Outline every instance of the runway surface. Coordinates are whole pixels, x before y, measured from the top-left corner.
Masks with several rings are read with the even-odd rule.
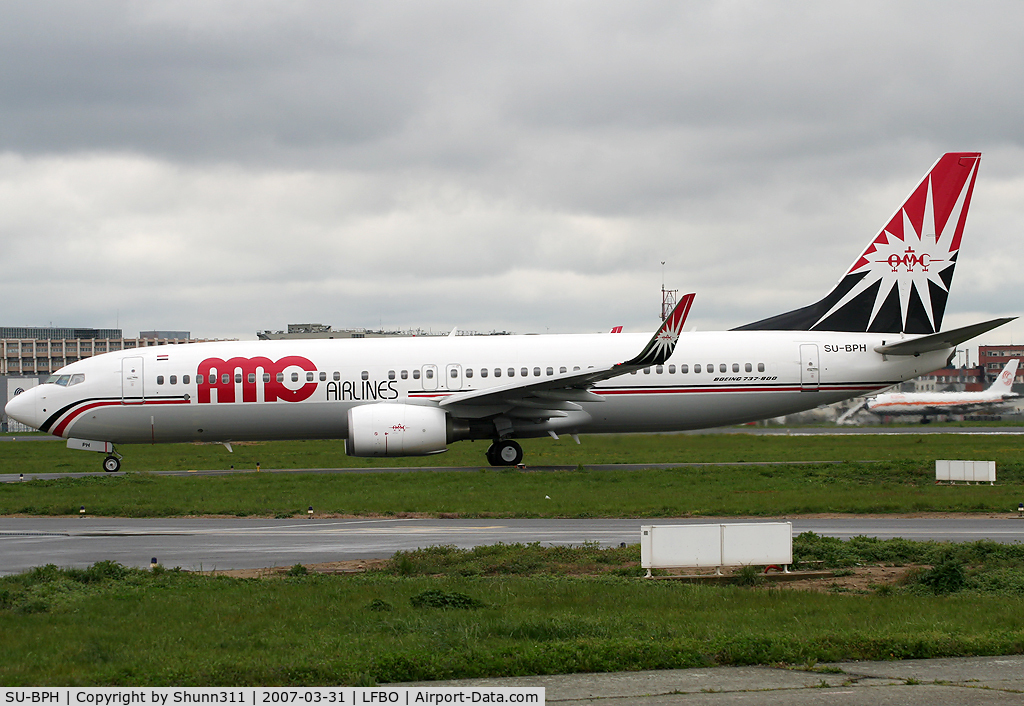
[[[4,518],[0,518],[0,573],[7,574],[50,563],[60,566],[85,567],[101,560],[114,560],[129,566],[147,567],[154,556],[165,566],[193,570],[262,568],[275,566],[390,557],[394,552],[436,545],[453,545],[464,548],[487,544],[539,542],[544,545],[580,544],[590,541],[606,546],[639,543],[641,525],[755,521],[707,518],[682,520],[596,519],[554,520],[550,519],[460,520],[426,519],[140,519],[78,518]],[[916,540],[974,541],[982,538],[1004,543],[1024,542],[1024,519],[979,517],[945,519],[891,518],[792,519],[795,534],[807,531],[843,538],[861,535],[881,538],[900,537]]]

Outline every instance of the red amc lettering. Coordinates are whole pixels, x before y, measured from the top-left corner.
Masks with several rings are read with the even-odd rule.
[[[314,381],[307,381],[297,390],[289,390],[283,382],[278,382],[277,375],[290,367],[297,367],[306,372],[316,372],[316,367],[312,362],[302,356],[288,356],[276,361],[263,357],[244,358],[237,357],[226,360],[215,358],[205,359],[198,367],[199,384],[197,390],[197,403],[211,403],[211,390],[217,390],[217,403],[232,403],[236,401],[236,391],[235,374],[241,374],[242,402],[257,402],[257,385],[262,385],[264,390],[264,400],[268,402],[278,401],[299,402],[308,399],[315,391],[318,384]],[[270,376],[268,382],[263,381],[264,373]],[[250,374],[254,376],[252,383],[249,378]]]

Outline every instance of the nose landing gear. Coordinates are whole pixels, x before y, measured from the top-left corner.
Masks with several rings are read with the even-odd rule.
[[[104,458],[103,463],[103,468],[105,472],[112,473],[119,471],[121,466],[121,456],[114,451],[111,451],[109,455]]]

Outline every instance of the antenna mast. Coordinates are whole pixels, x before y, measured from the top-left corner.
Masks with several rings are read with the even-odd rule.
[[[665,261],[661,261],[662,269],[662,277],[661,292],[662,296],[661,321],[665,321],[671,313],[675,307],[678,293],[677,289],[671,290],[665,289],[664,276],[664,271]]]

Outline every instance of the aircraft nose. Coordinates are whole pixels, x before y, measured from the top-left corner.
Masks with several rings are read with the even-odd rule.
[[[11,418],[26,425],[34,428],[38,428],[40,424],[38,420],[37,397],[34,390],[30,389],[15,395],[7,404],[5,408],[5,413]]]

